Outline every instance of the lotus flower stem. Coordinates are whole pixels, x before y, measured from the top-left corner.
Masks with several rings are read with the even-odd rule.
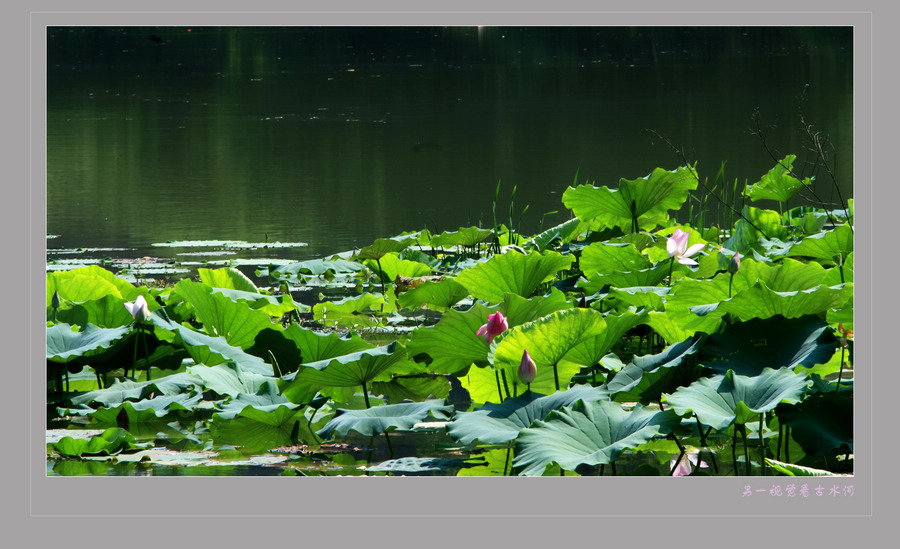
[[[734,274],[732,273],[730,274],[729,283],[729,298],[733,297],[732,296],[732,286],[733,278]]]
[[[674,265],[675,257],[674,259],[674,256],[670,258],[670,268],[666,286],[669,287],[671,283],[672,274]]]
[[[136,365],[137,359],[138,341],[140,337],[140,330],[135,336],[134,343],[133,355],[132,372],[132,377],[136,379]],[[126,371],[126,377],[127,375],[127,369]]]

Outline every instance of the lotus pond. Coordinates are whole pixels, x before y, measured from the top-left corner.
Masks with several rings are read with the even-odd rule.
[[[755,183],[727,189],[719,174],[712,185],[689,164],[606,187],[575,180],[561,197],[571,219],[534,235],[519,234],[512,199],[508,216],[494,212],[494,225],[434,233],[424,230],[378,239],[363,248],[308,261],[266,261],[259,251],[279,247],[288,254],[303,243],[167,242],[159,250],[182,250],[177,259],[85,260],[88,249],[49,262],[47,276],[47,475],[230,475],[657,476],[832,475],[853,473],[853,200],[836,209],[785,206],[812,183],[792,172],[793,156],[786,156]],[[225,255],[223,262],[191,262],[192,254]]]

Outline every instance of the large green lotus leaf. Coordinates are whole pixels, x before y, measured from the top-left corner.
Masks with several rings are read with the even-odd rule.
[[[482,368],[470,368],[466,375],[460,378],[461,385],[469,394],[472,403],[502,402],[508,397],[514,397],[524,393],[526,388],[521,383],[514,369],[506,368],[498,372],[488,367]],[[531,385],[531,390],[544,394],[553,394],[556,390],[553,367],[539,367],[537,369],[537,374]],[[559,364],[557,368],[561,388],[568,385],[570,380],[581,371],[581,365],[563,359]]]
[[[127,450],[146,446],[137,444],[134,436],[126,430],[116,427],[111,427],[100,434],[93,436],[89,439],[74,438],[69,436],[63,438],[57,442],[52,444],[53,449],[61,455],[72,457],[79,457],[83,455],[114,455]]]
[[[817,394],[796,405],[779,407],[776,413],[784,425],[791,426],[791,434],[808,455],[820,456],[845,447],[853,452],[853,401],[849,393],[839,393],[830,392]]]
[[[706,336],[698,336],[667,347],[661,353],[634,357],[630,363],[616,373],[604,386],[616,402],[635,401],[643,403],[658,402],[664,393],[672,393],[679,387],[688,386],[699,378],[702,368],[697,364],[696,355]]]
[[[323,387],[352,387],[378,380],[386,374],[396,371],[398,373],[407,373],[415,368],[415,364],[406,360],[406,349],[397,341],[386,346],[378,347],[315,362],[305,363],[292,378],[283,378],[291,384],[311,384]],[[282,391],[287,390],[282,386]]]
[[[790,319],[778,316],[765,319],[754,319],[729,326],[722,332],[711,335],[707,341],[702,353],[704,365],[720,373],[732,370],[737,374],[748,376],[758,375],[764,368],[774,368],[803,366],[807,368],[828,362],[836,350],[837,342],[828,324],[815,316]]]
[[[281,375],[296,371],[301,363],[319,361],[375,347],[361,338],[357,333],[351,332],[343,338],[336,331],[326,334],[303,328],[295,323],[284,329],[273,327],[258,332],[254,345],[246,351],[268,361],[270,351],[275,357]]]
[[[582,289],[588,294],[593,294],[599,292],[606,286],[619,288],[656,286],[670,273],[670,266],[668,262],[663,262],[651,268],[635,271],[613,271],[605,273],[597,273],[592,275],[584,274],[588,277],[587,281],[579,280],[576,286]],[[676,263],[673,274],[686,267]]]
[[[273,378],[250,372],[243,372],[235,363],[227,363],[214,366],[194,366],[189,368],[189,373],[201,379],[205,388],[221,395],[235,397],[243,393],[256,393],[265,385],[270,384],[274,386],[275,382]]]
[[[779,315],[789,318],[795,318],[808,315],[825,314],[828,310],[841,307],[853,294],[853,284],[849,283],[832,287],[821,285],[809,289],[798,291],[778,292],[771,289],[763,282],[759,282],[730,299],[720,302],[717,312],[733,314],[743,321],[755,318],[764,319]]]
[[[399,253],[416,242],[416,237],[402,236],[394,238],[378,238],[372,245],[364,247],[357,253],[357,259],[361,260],[370,259],[379,259],[390,253]]]
[[[268,407],[257,407],[244,404],[242,409],[232,415],[233,409],[215,414],[209,424],[210,432],[215,444],[219,446],[226,444],[236,446],[244,453],[256,453],[281,446],[291,446],[300,440],[314,447],[319,445],[308,427],[298,406],[287,404],[276,404]],[[236,402],[234,408],[242,406],[242,402]]]
[[[574,260],[572,256],[564,256],[556,252],[548,251],[542,255],[534,252],[527,255],[513,252],[505,254],[495,255],[488,260],[458,274],[455,280],[468,290],[470,294],[479,299],[494,303],[502,302],[507,292],[528,298],[539,285],[555,276],[557,272],[569,268]]]
[[[588,366],[600,363],[615,345],[619,344],[626,333],[647,319],[647,311],[642,311],[638,313],[627,311],[619,315],[607,314],[603,319],[607,328],[598,334],[585,338],[570,350],[565,356],[565,360],[573,362],[582,366]]]
[[[94,410],[83,405],[72,409],[58,408],[60,415],[67,415],[90,416],[90,428],[104,428],[122,426],[137,436],[142,435],[152,435],[158,432],[161,425],[171,422],[170,414],[181,413],[190,414],[201,400],[203,396],[198,392],[159,396],[154,398],[133,402],[127,401],[113,407],[106,407]]]
[[[456,440],[463,444],[468,445],[477,440],[484,444],[502,444],[515,439],[520,431],[530,426],[534,420],[544,419],[551,411],[570,405],[579,400],[591,401],[598,400],[608,400],[609,396],[606,390],[585,385],[578,385],[566,390],[562,390],[550,395],[544,395],[530,391],[518,396],[504,400],[501,404],[487,403],[479,410],[455,414],[453,421],[447,425],[447,431]]]
[[[414,375],[407,376],[397,376],[389,381],[376,381],[372,383],[371,392],[377,395],[382,395],[390,402],[400,402],[404,400],[410,400],[416,402],[432,399],[448,398],[451,388],[449,379],[442,375]]]
[[[234,362],[245,372],[250,372],[270,376],[274,376],[274,371],[271,365],[266,363],[261,359],[245,352],[240,348],[229,344],[224,337],[213,337],[193,330],[170,320],[163,309],[151,313],[151,321],[157,328],[157,335],[161,340],[170,337],[173,344],[183,346],[195,363],[212,366],[230,361]]]
[[[83,392],[68,396],[70,401],[75,406],[96,402],[105,407],[115,406],[128,400],[133,401],[141,400],[156,392],[164,395],[175,395],[184,393],[189,389],[203,389],[203,382],[199,377],[184,373],[178,373],[149,381],[141,382],[129,381],[116,381],[107,388]]]
[[[681,167],[673,171],[657,168],[646,177],[633,180],[620,179],[619,189],[610,189],[605,186],[599,188],[592,185],[583,185],[568,188],[563,195],[563,202],[566,207],[572,210],[576,217],[585,221],[596,219],[611,227],[616,226],[631,229],[632,219],[636,217],[640,229],[652,229],[668,218],[668,210],[678,210],[687,198],[690,191],[697,188],[697,179],[692,167]]]
[[[768,288],[777,292],[784,292],[804,290],[816,287],[823,283],[828,271],[817,263],[797,261],[786,257],[780,264],[769,269],[766,284]],[[743,262],[741,268],[743,269]]]
[[[295,303],[289,293],[278,296],[255,293],[232,289],[212,288],[212,294],[221,294],[236,302],[242,302],[251,309],[264,312],[271,317],[281,318],[285,314],[295,310],[305,311],[310,308],[305,305]]]
[[[789,252],[790,257],[807,257],[831,265],[835,264],[838,257],[846,257],[854,249],[853,234],[850,226],[845,224],[828,231],[805,238],[799,243],[792,246]]]
[[[338,409],[336,415],[317,433],[322,437],[328,439],[335,432],[345,436],[351,429],[365,436],[372,436],[384,433],[392,429],[410,430],[418,423],[423,422],[430,414],[437,419],[444,420],[448,419],[453,410],[453,406],[448,404],[443,400],[431,400],[423,402],[387,405],[361,410],[350,410]]]
[[[381,294],[364,293],[358,296],[344,298],[340,300],[318,303],[313,306],[314,319],[328,326],[339,324],[350,327],[361,326],[373,326],[379,324],[376,315],[387,314],[397,311],[393,301],[388,302]]]
[[[212,269],[198,268],[198,274],[202,283],[214,288],[237,290],[252,293],[259,294],[259,291],[255,284],[238,269],[229,267],[229,268]]]
[[[58,291],[61,299],[79,303],[101,298],[106,295],[113,295],[128,301],[134,300],[139,294],[143,294],[147,297],[148,305],[153,305],[146,288],[139,289],[128,282],[115,276],[112,272],[97,265],[91,265],[86,267],[65,271],[56,271],[47,274],[47,304],[49,308],[54,293]]]
[[[305,261],[276,266],[270,266],[269,271],[270,277],[279,280],[293,281],[298,280],[300,275],[319,276],[333,276],[339,274],[353,274],[358,272],[364,268],[362,264],[344,259],[315,259]]]
[[[485,366],[489,364],[489,347],[484,340],[476,335],[479,328],[486,323],[489,315],[499,311],[506,317],[510,328],[536,319],[569,306],[564,294],[554,289],[546,296],[527,299],[514,294],[507,294],[502,303],[494,307],[488,307],[478,302],[464,313],[454,310],[446,311],[439,322],[433,327],[415,330],[412,335],[407,347],[411,356],[418,358],[427,355],[429,361],[429,369],[434,372],[456,374],[472,365]]]
[[[193,282],[189,280],[183,280],[175,285],[174,291],[185,299],[194,309],[197,320],[201,322],[207,334],[211,336],[222,336],[230,345],[244,349],[253,345],[256,334],[261,330],[269,327],[273,324],[269,316],[265,312],[253,310],[244,303],[234,301],[220,293],[214,293],[211,287],[205,284]]]
[[[95,356],[105,352],[111,348],[127,334],[131,331],[131,326],[124,326],[116,328],[102,328],[92,325],[87,325],[83,331],[73,331],[74,326],[67,324],[56,324],[46,329],[46,345],[47,360],[55,362],[65,363],[83,357]]]
[[[390,253],[385,255],[378,260],[379,264],[372,260],[366,262],[367,266],[375,273],[379,272],[379,267],[383,279],[388,282],[394,282],[398,276],[410,278],[430,275],[432,271],[431,267],[423,263],[404,259],[400,259],[398,253]]]
[[[820,265],[813,263],[804,263],[786,258],[782,264],[773,267],[749,258],[741,259],[741,268],[733,277],[728,273],[721,273],[711,279],[701,280],[681,279],[672,286],[672,291],[666,303],[667,307],[693,307],[699,305],[715,304],[729,299],[729,283],[731,287],[731,296],[735,297],[742,292],[756,285],[757,281],[763,281],[769,289],[779,292],[789,292],[809,289],[821,284],[827,272]]]
[[[357,333],[352,332],[343,337],[336,333],[322,334],[293,324],[283,331],[284,336],[295,343],[304,358],[302,362],[315,362],[353,353],[366,349],[370,349],[376,347],[361,338]]]
[[[749,206],[745,206],[742,211],[743,218],[737,221],[732,235],[722,246],[728,249],[738,252],[743,256],[750,254],[753,247],[759,243],[761,238],[787,240],[788,230],[782,223],[782,217],[777,211],[756,208]]]
[[[593,309],[574,308],[555,312],[531,322],[511,328],[498,337],[493,354],[494,369],[511,368],[514,376],[522,358],[526,349],[539,368],[555,366],[580,344],[585,341],[593,342],[594,338],[605,336],[608,329],[606,321],[602,313]],[[532,386],[533,390],[540,392],[539,388]],[[567,380],[560,380],[561,385]],[[601,355],[607,353],[607,348]]]
[[[626,272],[643,270],[652,267],[651,261],[632,244],[609,244],[602,242],[597,242],[589,245],[582,250],[579,260],[579,266],[586,276],[591,277],[598,273],[603,274],[622,271]]]
[[[601,400],[592,402],[578,401],[574,405],[551,412],[545,421],[537,420],[532,426],[520,432],[516,441],[516,457],[512,463],[521,469],[520,475],[537,476],[542,475],[548,466],[555,463],[565,470],[574,470],[580,465],[596,465],[613,463],[624,450],[634,448],[649,441],[655,437],[669,434],[680,422],[680,418],[671,410],[660,412],[638,405],[631,411],[626,411],[618,404],[608,401]]]
[[[433,249],[438,247],[449,248],[455,246],[464,246],[471,247],[484,241],[492,234],[492,230],[488,229],[483,229],[474,226],[466,228],[461,228],[457,231],[451,232],[444,232],[431,238],[429,244]]]
[[[781,403],[797,403],[803,398],[810,383],[808,376],[795,374],[790,368],[771,369],[767,368],[754,377],[737,375],[730,370],[724,374],[698,380],[687,387],[680,387],[673,393],[666,396],[665,400],[681,417],[694,413],[701,423],[720,431],[725,429],[733,423],[743,424],[758,418],[758,414],[771,411]]]
[[[661,337],[669,344],[683,341],[699,333],[711,334],[716,332],[722,323],[723,314],[718,312],[700,316],[686,309],[671,308],[663,312],[650,312],[647,316],[647,324]]]
[[[796,155],[787,155],[758,181],[745,187],[743,194],[754,202],[761,200],[773,200],[781,202],[788,202],[804,185],[809,186],[812,182],[811,178],[806,178],[802,181],[790,174]]]
[[[665,298],[672,289],[668,287],[643,286],[641,287],[619,288],[610,288],[608,296],[628,305],[635,307],[642,307],[649,311],[652,310],[659,311],[664,309]]]
[[[430,309],[442,312],[446,311],[463,299],[468,296],[468,291],[461,285],[453,279],[448,278],[437,282],[430,281],[422,284],[417,287],[406,292],[399,297],[398,304],[402,307],[410,309],[417,309],[424,306]]]
[[[85,328],[88,324],[106,328],[114,328],[134,324],[134,318],[125,306],[126,299],[110,294],[97,299],[78,304],[66,304],[56,311],[55,322],[74,324]],[[145,295],[149,307],[153,307],[152,297]],[[48,309],[48,318],[53,314],[51,309]]]
[[[589,230],[590,226],[589,224],[576,217],[546,230],[526,241],[523,246],[527,249],[534,249],[541,251],[562,244],[571,242],[579,236]]]

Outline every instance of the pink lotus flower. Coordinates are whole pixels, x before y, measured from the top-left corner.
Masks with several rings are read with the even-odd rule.
[[[143,295],[138,295],[134,302],[127,302],[124,304],[133,317],[136,322],[147,322],[150,318],[150,314],[147,303]]]
[[[671,476],[689,476],[692,472],[692,463],[697,462],[696,463],[696,467],[709,467],[706,462],[699,460],[699,451],[695,450],[684,453],[676,466],[676,458],[673,458],[670,463],[670,468],[673,467],[675,468]],[[690,456],[694,456],[696,459],[692,461]]]
[[[684,265],[699,265],[696,261],[688,258],[694,255],[706,247],[702,244],[696,244],[688,248],[687,244],[689,237],[689,233],[677,228],[672,235],[667,241],[667,249],[668,255]]]
[[[526,348],[524,351],[522,359],[518,369],[518,376],[522,383],[528,385],[533,381],[536,376],[537,370],[535,361],[530,356]]]
[[[478,337],[483,337],[486,343],[490,345],[495,337],[499,335],[503,332],[508,329],[508,321],[500,311],[488,316],[488,322],[480,327],[476,334]]]

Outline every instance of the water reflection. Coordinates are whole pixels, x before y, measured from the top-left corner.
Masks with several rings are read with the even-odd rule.
[[[502,181],[501,212],[515,184],[517,209],[531,205],[520,230],[534,232],[543,212],[561,211],[545,219],[545,226],[567,219],[560,197],[578,172],[580,181],[615,186],[620,178],[642,177],[658,166],[674,169],[680,159],[644,130],[653,129],[673,140],[711,181],[725,160],[727,181],[753,182],[774,164],[749,131],[751,113],[759,106],[765,121],[778,125],[769,133],[780,154],[804,152],[797,107],[835,142],[837,175],[846,196],[852,195],[852,73],[849,29],[756,29],[530,29],[474,28],[207,28],[52,29],[48,43],[48,233],[60,235],[58,246],[136,246],[140,257],[154,241],[202,239],[274,240],[309,243],[297,260],[341,251],[407,230],[453,230],[466,224],[490,225],[493,190]],[[822,196],[831,203],[838,199],[827,187]]]

